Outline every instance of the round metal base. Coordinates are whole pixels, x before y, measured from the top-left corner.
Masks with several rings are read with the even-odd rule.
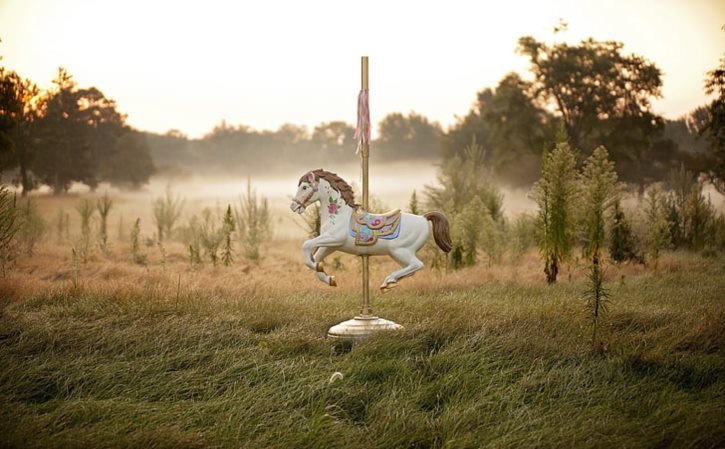
[[[327,334],[328,337],[341,340],[356,341],[363,339],[380,330],[398,330],[404,327],[392,321],[370,315],[355,316],[353,319],[342,322],[330,328]]]

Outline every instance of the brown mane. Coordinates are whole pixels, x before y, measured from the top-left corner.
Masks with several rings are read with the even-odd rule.
[[[324,179],[331,185],[331,187],[339,192],[341,196],[348,206],[355,208],[359,207],[359,205],[355,204],[354,197],[354,193],[350,185],[336,174],[322,169],[317,169],[310,172],[315,176],[315,180]],[[298,186],[303,182],[307,181],[308,172],[303,175],[298,182]]]

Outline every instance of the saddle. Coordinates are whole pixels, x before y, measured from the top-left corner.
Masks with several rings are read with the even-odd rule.
[[[362,246],[374,245],[378,239],[394,239],[398,237],[400,232],[400,226],[401,212],[399,208],[382,214],[374,214],[360,210],[354,212],[351,219],[350,230],[350,235],[355,238],[355,245]]]

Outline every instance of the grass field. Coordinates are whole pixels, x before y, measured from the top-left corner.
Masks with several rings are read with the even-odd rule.
[[[165,266],[151,247],[148,268],[129,263],[124,247],[117,247],[113,257],[96,254],[85,264],[73,265],[68,246],[45,243],[33,258],[23,257],[1,285],[2,309],[0,320],[0,446],[8,448],[90,448],[123,447],[168,448],[437,448],[606,448],[725,447],[725,258],[666,253],[656,274],[636,265],[606,267],[612,301],[595,350],[590,343],[591,326],[581,298],[586,274],[584,268],[570,267],[555,286],[545,286],[536,253],[491,269],[483,266],[447,273],[426,268],[391,293],[373,297],[376,313],[405,325],[404,331],[377,335],[350,348],[324,338],[328,327],[352,316],[359,308],[358,262],[346,256],[336,273],[340,288],[323,286],[300,262],[300,241],[281,241],[259,266],[238,261],[233,267],[188,269],[181,247],[171,247]],[[383,259],[373,259],[373,281],[378,282],[392,265]],[[344,377],[329,382],[336,371]]]

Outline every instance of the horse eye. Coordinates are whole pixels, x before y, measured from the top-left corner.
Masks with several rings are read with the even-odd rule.
[[[307,189],[307,186],[303,186],[303,190]]]

